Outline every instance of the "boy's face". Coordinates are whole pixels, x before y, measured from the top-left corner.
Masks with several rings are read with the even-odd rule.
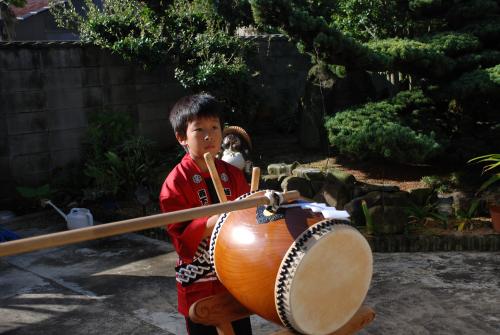
[[[176,137],[180,144],[186,147],[190,155],[197,163],[204,162],[204,154],[209,151],[213,157],[220,151],[222,138],[222,133],[219,118],[200,118],[188,123],[185,137],[180,135],[177,132]]]

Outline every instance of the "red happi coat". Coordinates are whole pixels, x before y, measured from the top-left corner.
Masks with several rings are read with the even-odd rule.
[[[187,283],[182,281],[183,275],[178,269],[189,264],[198,264],[197,259],[207,259],[199,256],[206,256],[208,252],[209,238],[202,239],[208,217],[195,219],[191,221],[172,224],[166,227],[174,246],[179,256],[176,269],[176,273],[178,296],[178,309],[181,314],[188,316],[189,308],[193,303],[202,298],[225,291],[225,289],[212,271],[203,274],[201,278],[196,278],[193,282]],[[202,172],[190,156],[186,154],[181,161],[171,172],[167,177],[160,193],[160,207],[163,212],[169,212],[196,207],[213,203],[204,179],[210,178],[209,172]],[[223,161],[216,159],[215,164],[228,200],[233,200],[245,193],[249,192],[249,186],[242,171]]]

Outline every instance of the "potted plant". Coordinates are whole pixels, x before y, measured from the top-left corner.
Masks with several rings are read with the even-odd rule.
[[[493,227],[495,231],[500,232],[500,187],[491,186],[500,180],[500,172],[495,173],[482,184],[479,188],[478,193],[482,193],[482,198],[487,202],[490,212]],[[491,171],[500,167],[500,154],[490,154],[472,158],[468,163],[487,163],[483,168],[483,173]]]

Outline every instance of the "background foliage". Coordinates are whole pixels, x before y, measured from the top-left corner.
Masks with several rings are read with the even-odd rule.
[[[135,130],[131,117],[125,113],[113,112],[95,113],[89,123],[86,136],[85,151],[85,163],[83,171],[88,180],[84,192],[85,200],[93,200],[105,197],[132,198],[139,187],[151,189],[156,182],[154,173],[158,163],[154,148],[154,143],[134,134]]]
[[[78,11],[70,1],[63,5],[53,1],[51,10],[60,25],[67,28],[75,28],[79,31],[82,41],[98,45],[122,56],[126,59],[141,64],[150,70],[159,64],[166,63],[175,65],[175,76],[183,86],[195,92],[202,91],[209,91],[241,113],[246,112],[252,106],[248,83],[250,72],[244,58],[249,50],[250,43],[235,36],[233,32],[237,24],[245,20],[244,16],[227,22],[222,16],[225,12],[232,9],[237,10],[244,2],[225,3],[223,7],[216,7],[216,2],[206,0],[190,1],[186,0],[162,1],[105,0],[101,9],[90,0],[85,0],[85,7],[83,11]]]
[[[383,157],[389,160],[422,163],[439,157],[464,162],[470,157],[490,152],[500,145],[499,105],[500,101],[500,0],[383,0],[379,1],[345,0],[334,1],[320,0],[192,0],[143,0],[106,0],[102,8],[96,7],[91,0],[86,0],[86,15],[78,14],[70,2],[64,7],[52,8],[61,25],[76,25],[84,40],[107,48],[147,67],[163,62],[172,62],[175,66],[175,76],[183,86],[194,91],[207,90],[226,101],[240,116],[251,112],[256,100],[247,84],[252,72],[247,63],[249,44],[233,34],[239,26],[254,25],[261,29],[282,32],[295,42],[300,50],[310,55],[312,64],[331,71],[329,75],[347,77],[352,73],[384,74],[391,79],[391,90],[384,96],[361,106],[349,106],[337,116],[329,110],[326,124],[331,144],[339,151],[358,157]],[[358,134],[352,138],[346,134]]]

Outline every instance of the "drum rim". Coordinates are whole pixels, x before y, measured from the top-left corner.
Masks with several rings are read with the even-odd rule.
[[[291,295],[290,295],[292,284],[292,279],[301,261],[306,253],[304,249],[308,249],[308,242],[327,235],[333,232],[335,228],[343,227],[358,231],[350,225],[348,220],[328,219],[319,222],[311,226],[300,235],[289,248],[285,255],[279,268],[275,284],[275,301],[277,313],[281,321],[286,327],[294,330],[300,332],[302,331],[294,320],[291,309]],[[364,293],[366,297],[367,292]]]

